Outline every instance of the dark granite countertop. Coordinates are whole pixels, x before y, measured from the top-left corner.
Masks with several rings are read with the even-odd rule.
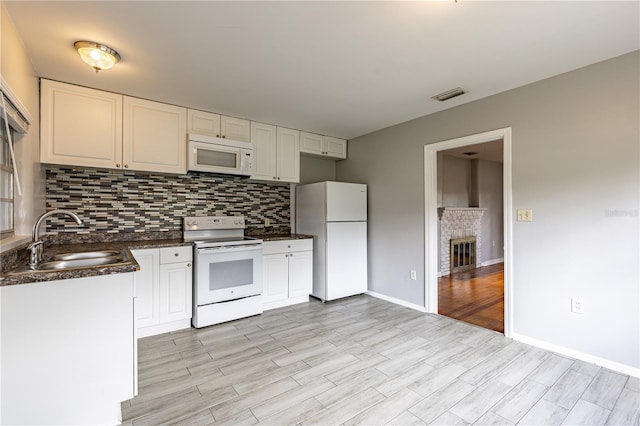
[[[30,270],[26,268],[26,257],[17,255],[16,265],[5,273],[0,274],[0,286],[4,286],[78,278],[112,274],[133,272],[141,270],[130,250],[167,247],[186,245],[191,245],[191,242],[184,242],[181,237],[174,239],[147,239],[127,241],[119,241],[83,242],[60,244],[48,244],[44,251],[44,262],[56,254],[106,250],[118,250],[123,257],[123,261],[110,265],[94,266],[60,270]]]
[[[190,246],[193,242],[184,242],[179,233],[173,232],[157,232],[153,233],[110,234],[79,234],[61,235],[47,239],[45,243],[44,258],[45,262],[57,254],[104,250],[119,250],[124,259],[116,264],[68,269],[64,270],[30,270],[25,267],[27,259],[26,245],[4,259],[8,267],[0,276],[0,286],[4,286],[78,278],[138,271],[140,268],[130,250],[179,246]],[[260,238],[265,242],[314,238],[313,236],[300,234],[261,232],[249,232],[250,235]]]

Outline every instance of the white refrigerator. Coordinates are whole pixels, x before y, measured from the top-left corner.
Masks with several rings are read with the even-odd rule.
[[[328,181],[296,186],[296,233],[314,235],[313,295],[324,302],[367,292],[367,185]]]

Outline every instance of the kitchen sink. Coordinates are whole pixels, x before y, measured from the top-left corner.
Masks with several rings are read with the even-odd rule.
[[[38,265],[37,270],[56,270],[91,267],[111,265],[123,262],[124,261],[124,257],[120,255],[111,255],[113,256],[91,257],[80,258],[61,260],[52,260],[44,262]],[[120,253],[116,251],[115,253]]]
[[[58,261],[66,261],[88,259],[105,258],[117,256],[121,256],[120,251],[116,250],[101,250],[99,251],[75,252],[57,254],[51,257],[51,260]]]

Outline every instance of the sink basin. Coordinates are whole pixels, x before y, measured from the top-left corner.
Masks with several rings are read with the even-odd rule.
[[[70,259],[66,260],[51,260],[40,264],[37,268],[39,270],[55,270],[90,267],[116,264],[124,261],[124,257],[120,255],[115,255],[113,256],[91,257]]]
[[[119,250],[102,250],[98,251],[76,252],[63,253],[52,256],[51,260],[60,261],[101,258],[117,256],[121,255]]]

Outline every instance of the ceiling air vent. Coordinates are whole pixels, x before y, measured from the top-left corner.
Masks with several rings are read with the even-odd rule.
[[[465,91],[459,87],[454,89],[446,91],[437,95],[436,95],[431,98],[439,101],[442,102],[461,95],[465,93]]]

